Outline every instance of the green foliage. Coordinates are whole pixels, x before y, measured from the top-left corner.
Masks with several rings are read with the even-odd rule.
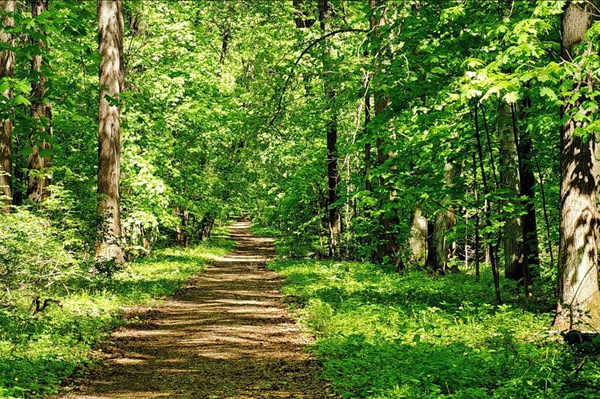
[[[78,243],[74,236],[74,231],[63,225],[61,230],[48,219],[24,209],[8,214],[0,214],[0,288],[2,292],[0,302],[4,306],[10,306],[25,298],[45,292],[52,291],[55,285],[64,285],[71,278],[81,273],[82,263],[74,250],[78,249]],[[70,220],[67,216],[64,220]],[[52,203],[46,204],[51,207]]]
[[[367,263],[300,261],[275,261],[269,267],[284,274],[288,280],[284,290],[287,299],[296,309],[296,314],[308,331],[318,337],[312,349],[323,363],[325,375],[344,398],[483,398],[597,397],[596,386],[599,381],[600,358],[595,355],[577,353],[563,343],[561,338],[547,331],[552,315],[541,309],[525,310],[519,302],[498,306],[489,303],[493,283],[487,279],[478,284],[472,275],[449,275],[442,279],[420,273],[398,274]]]
[[[56,392],[60,383],[68,377],[83,372],[83,367],[96,361],[93,350],[100,351],[103,343],[112,329],[127,322],[124,316],[124,307],[152,306],[164,297],[172,295],[188,279],[202,269],[207,262],[225,254],[233,249],[233,243],[225,238],[221,229],[215,239],[194,248],[157,250],[153,255],[131,264],[115,274],[111,280],[91,280],[76,276],[69,276],[69,290],[55,290],[43,293],[61,301],[62,308],[52,305],[34,317],[26,307],[0,309],[0,398],[38,397]]]

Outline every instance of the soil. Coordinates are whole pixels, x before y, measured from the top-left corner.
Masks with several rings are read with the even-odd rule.
[[[318,362],[307,353],[306,346],[310,341],[293,320],[281,300],[282,277],[265,268],[266,261],[273,257],[273,239],[256,237],[249,232],[250,222],[238,222],[232,226],[231,235],[237,244],[237,249],[230,255],[212,263],[173,298],[157,308],[147,312],[145,318],[115,332],[110,352],[102,365],[91,371],[85,380],[56,398],[73,399],[142,398],[257,399],[332,398],[327,383],[320,379]]]

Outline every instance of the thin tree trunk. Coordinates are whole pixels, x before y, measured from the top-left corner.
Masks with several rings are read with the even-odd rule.
[[[369,126],[371,122],[371,98],[369,90],[370,81],[370,77],[368,74],[365,78],[365,85],[366,89],[364,110],[365,114],[364,129],[365,140],[364,149],[364,168],[365,190],[372,192],[371,173],[371,147]]]
[[[536,159],[535,162],[537,171],[539,178],[540,192],[541,196],[543,213],[545,225],[546,237],[550,258],[551,264],[553,267],[555,263],[554,258],[554,254],[552,241],[550,229],[550,223],[547,208],[547,203],[545,189],[545,185],[538,159]]]
[[[44,96],[46,92],[45,84],[47,80],[42,69],[44,62],[42,53],[46,50],[44,40],[39,39],[33,40],[33,44],[38,47],[38,54],[34,55],[31,61],[31,69],[34,80],[31,93],[32,99],[31,112],[31,116],[34,121],[34,125],[31,135],[32,152],[28,158],[27,195],[29,199],[37,202],[41,202],[48,198],[50,194],[48,187],[51,183],[51,176],[48,169],[51,165],[51,158],[45,153],[50,151],[51,147],[46,138],[52,135],[52,118],[51,105],[45,101]],[[49,0],[31,0],[31,7],[32,17],[35,18],[47,11]],[[45,35],[45,32],[37,32],[41,35]]]
[[[479,199],[478,181],[477,176],[478,175],[477,168],[477,162],[475,153],[472,154],[473,172],[473,186],[474,198],[476,206],[477,206],[475,218],[475,247],[474,251],[475,265],[475,271],[476,281],[479,282],[480,280],[480,230]]]
[[[10,207],[13,198],[12,189],[12,176],[13,152],[12,143],[13,123],[8,107],[4,107],[0,120],[0,210],[10,211]],[[9,50],[0,51],[0,79],[13,77],[15,56],[13,51]],[[16,0],[0,0],[0,12],[6,15],[2,21],[2,27],[10,27],[14,25],[14,18],[10,15],[15,13]],[[14,43],[12,35],[1,28],[0,33],[0,42],[8,45],[12,47]],[[1,94],[10,102],[13,96],[12,89],[8,89]]]
[[[231,38],[230,21],[228,20],[223,28],[222,39],[222,44],[219,62],[221,65],[225,64],[226,58],[229,42]]]
[[[481,142],[481,138],[478,115],[479,113],[477,104],[476,103],[474,112],[475,118],[475,129],[477,145],[477,149],[482,177],[482,181],[484,193],[485,211],[485,223],[486,227],[491,226],[491,220],[492,212],[489,200],[486,198],[490,192],[484,165],[483,148]],[[488,250],[488,254],[491,267],[494,284],[496,300],[498,304],[502,303],[499,281],[499,275],[495,255],[495,249],[492,243],[493,241],[489,236],[485,235],[485,239]]]
[[[538,274],[539,262],[539,245],[535,204],[535,194],[534,187],[536,181],[532,166],[533,143],[530,135],[525,126],[517,133],[516,112],[514,105],[512,111],[514,139],[516,143],[518,151],[518,160],[520,180],[520,196],[526,198],[525,208],[525,213],[521,218],[523,242],[524,266],[524,279],[525,293],[528,297],[531,293],[532,281],[533,276]],[[525,109],[529,106],[529,99],[524,100],[524,110],[521,115],[521,120],[526,120],[526,113]]]
[[[327,75],[332,68],[332,61],[328,43],[326,39],[323,44],[323,74],[325,93],[327,100],[327,107],[326,111],[328,118],[326,125],[327,147],[327,169],[328,191],[327,203],[328,215],[329,243],[329,257],[340,257],[341,216],[337,203],[338,199],[338,189],[339,181],[337,141],[338,131],[338,117],[335,103],[336,93],[332,83]],[[319,18],[321,29],[325,34],[331,30],[332,9],[329,0],[319,0]]]
[[[558,297],[557,310],[554,326],[560,330],[600,330],[600,292],[598,282],[598,264],[597,241],[598,210],[596,204],[598,179],[595,155],[595,144],[592,138],[584,138],[575,132],[577,128],[586,128],[585,122],[578,122],[573,119],[572,112],[587,113],[582,105],[585,100],[585,94],[570,102],[566,102],[561,112],[566,121],[561,127],[561,177],[560,200],[560,226],[558,280]],[[584,40],[584,35],[591,25],[594,11],[591,4],[569,1],[566,6],[562,19],[562,56],[565,62],[571,62],[579,54],[574,54],[575,46]],[[583,88],[593,91],[593,78],[582,72],[575,72],[573,93],[581,92]],[[588,43],[581,55],[586,56],[597,51],[592,43]]]
[[[116,96],[123,91],[124,78],[123,53],[123,32],[124,28],[122,0],[98,0],[98,12],[99,50],[101,57],[99,80],[100,87],[99,104],[99,154],[98,177],[98,210],[102,222],[100,238],[96,247],[96,258],[99,262],[114,261],[118,264],[124,263],[125,256],[121,241],[120,195],[119,191],[120,169],[120,112]]]

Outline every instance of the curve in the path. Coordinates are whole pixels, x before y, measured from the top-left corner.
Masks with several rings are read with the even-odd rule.
[[[264,268],[265,262],[273,256],[273,239],[255,237],[249,231],[250,223],[238,222],[232,226],[231,234],[238,248],[230,255],[212,263],[195,278],[173,299],[154,311],[150,319],[115,332],[115,353],[100,369],[92,373],[89,380],[73,392],[61,397],[65,399],[159,398],[200,399],[254,399],[297,398],[312,399],[331,398],[323,382],[318,376],[317,364],[305,351],[306,339],[289,315],[281,301],[280,289],[282,281],[277,274]]]

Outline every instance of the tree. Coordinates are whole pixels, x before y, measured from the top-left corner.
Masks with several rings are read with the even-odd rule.
[[[99,51],[101,58],[99,77],[100,90],[99,99],[98,174],[98,210],[101,220],[100,237],[95,250],[96,259],[101,262],[114,261],[119,264],[124,262],[124,252],[121,242],[121,219],[119,186],[120,176],[120,112],[118,95],[124,90],[123,39],[124,24],[123,13],[123,0],[98,0],[98,25]]]
[[[391,205],[397,196],[395,189],[389,187],[391,179],[383,177],[384,173],[380,173],[378,181],[379,205],[382,210],[379,219],[379,232],[376,258],[380,260],[388,259],[388,262],[402,268],[402,262],[399,256],[400,249],[397,235],[394,231],[399,223],[395,206]],[[373,55],[379,72],[385,69],[383,57],[384,48],[381,31],[387,23],[387,9],[384,1],[378,0],[370,0],[369,3],[371,12],[370,25],[373,41],[379,44],[379,50]],[[381,124],[379,128],[375,133],[375,144],[377,156],[376,161],[378,168],[389,169],[387,163],[392,154],[385,148],[389,138],[383,135],[387,133],[387,129],[383,129]],[[391,103],[389,94],[384,90],[380,88],[374,90],[374,115],[379,121],[387,119],[386,114]],[[382,86],[382,77],[374,74]]]
[[[37,53],[33,55],[31,62],[31,70],[34,81],[31,94],[32,99],[31,110],[31,116],[33,120],[33,125],[31,137],[32,151],[28,158],[28,170],[27,195],[29,199],[38,202],[44,201],[50,194],[48,187],[51,183],[51,177],[48,169],[51,165],[51,159],[47,153],[52,149],[46,138],[52,135],[52,112],[51,105],[44,98],[46,91],[45,84],[47,80],[42,69],[44,59],[42,54],[45,50],[44,29],[37,31],[41,38],[33,38],[32,42],[37,48]],[[31,0],[31,12],[34,19],[47,11],[49,0]]]
[[[339,181],[337,140],[338,132],[338,116],[335,102],[336,96],[336,92],[329,76],[333,67],[332,62],[332,57],[327,38],[323,42],[323,53],[322,58],[324,87],[327,104],[327,117],[326,126],[327,148],[327,169],[328,191],[327,201],[328,217],[329,241],[329,256],[334,257],[339,256],[340,249],[339,244],[341,232],[341,217],[339,208],[337,204],[338,198],[338,189]],[[331,3],[327,0],[319,0],[319,19],[322,32],[326,35],[331,29],[331,21],[333,17]]]
[[[509,208],[514,209],[520,193],[520,178],[518,164],[518,159],[517,146],[514,139],[516,134],[513,129],[510,105],[503,102],[499,106],[498,124],[499,126],[499,164],[500,186],[503,191],[505,200],[503,204],[504,211]],[[520,280],[524,278],[523,239],[521,219],[513,210],[505,219],[502,231],[502,241],[504,252],[505,277],[514,280]]]
[[[447,234],[456,223],[456,216],[450,205],[447,205],[445,209],[440,210],[437,214],[433,223],[429,222],[428,233],[428,250],[426,262],[426,267],[435,272],[444,273],[448,272],[448,259],[450,252],[450,246],[447,240]],[[448,161],[444,167],[444,182],[446,187],[453,188],[457,173],[456,169],[452,162]]]
[[[3,204],[3,209],[12,204],[12,142],[13,122],[9,115],[5,114],[9,107],[4,107],[4,110],[0,116],[1,121],[0,132],[0,200]],[[8,48],[0,52],[0,82],[4,88],[1,93],[9,102],[12,98],[12,93],[9,80],[13,74],[15,53]],[[14,19],[12,15],[15,11],[16,0],[0,0],[0,9],[3,29],[0,31],[0,42],[10,48],[13,46],[13,39],[12,34],[4,29],[5,28],[14,26]]]
[[[583,105],[586,95],[594,85],[594,81],[588,72],[583,68],[586,57],[597,51],[597,45],[592,42],[585,41],[585,34],[592,24],[594,9],[590,2],[568,1],[562,17],[562,43],[561,56],[565,62],[572,65],[575,72],[571,75],[572,83],[571,90],[574,95],[566,101],[562,109],[564,122],[560,130],[561,144],[560,225],[558,279],[558,302],[554,326],[561,330],[585,330],[591,328],[597,331],[600,327],[600,292],[598,282],[598,256],[597,241],[598,211],[596,203],[599,179],[595,154],[595,143],[590,135],[585,135],[586,118],[582,118],[587,112]]]

